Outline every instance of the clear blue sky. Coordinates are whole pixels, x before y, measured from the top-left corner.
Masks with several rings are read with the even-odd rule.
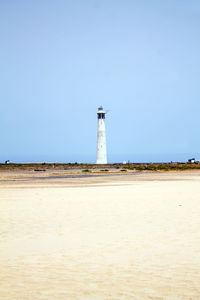
[[[15,161],[83,161],[94,162],[96,153],[96,132],[97,128],[96,111],[99,104],[109,111],[106,121],[107,131],[107,144],[109,161],[118,161],[126,159],[133,161],[156,161],[187,160],[191,155],[200,158],[200,140],[199,136],[200,122],[200,0],[186,0],[120,0],[58,0],[54,1],[48,0],[0,0],[0,34],[1,38],[0,55],[0,82],[1,116],[0,121],[1,135],[0,162],[9,159]]]

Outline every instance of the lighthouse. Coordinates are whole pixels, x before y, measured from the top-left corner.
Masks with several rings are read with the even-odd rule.
[[[104,111],[102,106],[101,105],[98,109],[97,114],[98,125],[97,134],[97,149],[96,164],[107,164],[107,159],[106,142],[106,134],[105,121],[105,117],[106,111]]]

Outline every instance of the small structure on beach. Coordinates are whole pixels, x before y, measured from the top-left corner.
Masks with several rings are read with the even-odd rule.
[[[192,159],[188,159],[188,163],[195,164],[193,163],[198,164],[200,163],[200,159],[198,160],[194,159],[196,158],[190,158]]]

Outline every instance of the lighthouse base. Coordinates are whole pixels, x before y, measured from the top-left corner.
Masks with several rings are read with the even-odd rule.
[[[97,159],[96,164],[107,164],[107,160],[98,160]]]

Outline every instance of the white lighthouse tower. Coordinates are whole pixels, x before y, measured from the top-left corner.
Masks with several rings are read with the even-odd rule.
[[[98,109],[97,114],[98,123],[97,138],[97,151],[96,164],[107,164],[107,159],[106,142],[106,134],[105,121],[105,117],[106,111],[104,111],[102,106],[101,105]]]

